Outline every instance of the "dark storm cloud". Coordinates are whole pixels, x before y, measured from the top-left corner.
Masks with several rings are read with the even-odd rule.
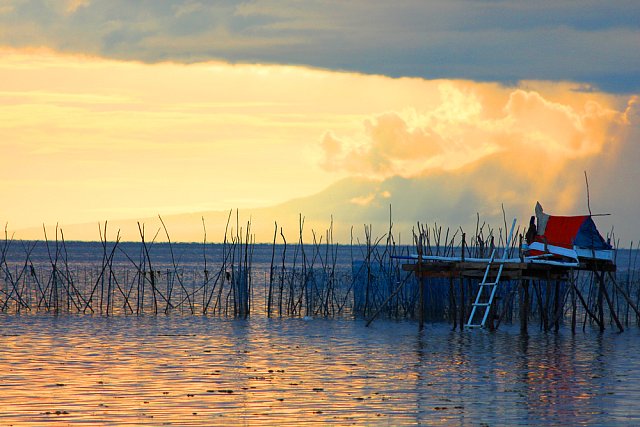
[[[159,0],[136,1],[122,0],[55,0],[0,0],[0,45],[19,46],[45,46],[60,50],[151,62],[165,60],[188,62],[216,59],[231,61],[296,64],[398,76],[418,76],[428,78],[461,78],[475,80],[509,82],[521,80],[566,80],[584,82],[613,92],[637,92],[640,88],[640,9],[636,1],[498,1],[380,1],[250,1],[242,3],[231,1]]]

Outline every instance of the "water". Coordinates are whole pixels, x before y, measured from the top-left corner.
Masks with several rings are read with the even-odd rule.
[[[376,425],[387,426],[420,425],[494,426],[505,425],[640,425],[640,329],[633,325],[620,335],[610,328],[603,334],[588,328],[574,336],[566,326],[557,333],[541,333],[532,325],[529,337],[520,334],[517,326],[503,324],[497,332],[451,330],[450,324],[430,323],[420,332],[417,323],[378,319],[369,327],[360,319],[267,318],[258,312],[245,319],[173,313],[169,315],[124,315],[108,316],[25,312],[18,314],[0,313],[0,425],[83,425],[190,426],[233,425]],[[69,260],[75,267],[101,265],[102,255],[100,244],[67,243]],[[177,245],[173,250],[184,268],[202,268],[202,245]],[[254,274],[257,282],[269,266],[271,250],[266,246],[254,256]],[[172,264],[165,244],[153,247],[154,263],[165,266]],[[20,245],[14,245],[10,261],[18,264],[25,259]],[[35,263],[47,264],[48,256],[41,247],[31,255]],[[218,246],[209,248],[209,263],[214,263]],[[349,251],[344,252],[344,268],[350,268]],[[130,262],[121,256],[116,261],[127,267]]]
[[[638,425],[640,421],[640,331],[632,329],[623,334],[571,333],[548,334],[535,333],[525,338],[509,327],[492,334],[482,331],[454,332],[445,324],[429,325],[421,332],[413,322],[378,321],[367,329],[362,321],[286,319],[225,320],[190,316],[107,317],[38,315],[40,316],[2,316],[3,344],[0,350],[0,425],[168,425],[191,426],[230,425],[491,425]]]
[[[74,241],[62,243],[51,242],[47,244],[42,241],[19,241],[5,242],[0,239],[0,249],[6,248],[6,257],[8,262],[23,263],[26,257],[26,253],[30,251],[30,259],[36,264],[50,264],[50,256],[55,257],[57,248],[60,253],[59,262],[64,254],[75,265],[101,265],[103,256],[103,245],[99,242],[80,242]],[[174,257],[177,263],[184,266],[202,266],[205,255],[209,263],[216,261],[221,257],[222,249],[222,244],[215,244],[207,243],[206,248],[200,243],[173,243]],[[123,265],[131,267],[131,263],[124,254],[128,254],[131,258],[137,261],[142,248],[141,244],[137,242],[119,242],[114,259],[114,265]],[[619,270],[636,269],[640,267],[640,251],[636,249],[617,249],[616,260]],[[171,256],[168,243],[147,243],[151,257],[161,266],[166,267],[172,265]],[[344,245],[338,245],[338,263],[343,266],[350,263],[352,253],[355,258],[362,259],[366,256],[364,247]],[[272,244],[255,244],[256,254],[253,260],[258,267],[268,267],[271,259]],[[312,244],[305,244],[307,256],[312,256],[317,248]],[[292,258],[295,251],[295,244],[288,244],[288,257]],[[278,244],[276,254],[276,263],[281,257],[282,245]],[[413,247],[408,249],[403,246],[398,248],[398,253],[405,251],[416,253]],[[107,254],[113,247],[115,242],[107,242]],[[324,255],[325,243],[319,246],[320,252]]]

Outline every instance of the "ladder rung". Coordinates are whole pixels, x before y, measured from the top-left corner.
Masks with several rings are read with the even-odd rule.
[[[516,219],[514,219],[506,243],[504,252],[501,260],[496,260],[495,257],[496,252],[495,249],[492,251],[491,256],[487,265],[485,271],[482,281],[479,285],[477,292],[476,300],[473,304],[473,309],[470,315],[466,326],[470,328],[483,327],[490,311],[490,307],[494,299],[500,299],[500,297],[495,294],[500,281],[507,255],[507,250],[510,246],[511,241],[516,223]],[[483,321],[479,324],[472,323],[478,307],[485,307]],[[485,302],[478,302],[481,298],[486,286],[490,293],[489,298],[482,298]],[[500,264],[495,275],[491,271],[493,263]]]

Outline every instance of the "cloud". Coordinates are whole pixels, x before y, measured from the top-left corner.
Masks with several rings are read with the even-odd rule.
[[[612,4],[589,0],[584,2],[470,1],[433,1],[407,0],[400,4],[379,0],[342,2],[333,0],[233,1],[202,2],[191,0],[136,2],[113,0],[107,2],[31,0],[1,0],[0,5],[0,45],[18,47],[43,46],[62,51],[149,62],[174,61],[187,63],[212,59],[248,63],[293,64],[398,77],[409,76],[511,83],[522,80],[564,80],[587,83],[608,91],[631,93],[640,91],[640,55],[635,55],[639,34],[640,9],[634,0],[622,0]]]
[[[376,177],[383,177],[397,175],[409,176],[413,175],[427,164],[430,158],[442,152],[445,143],[437,133],[432,132],[428,129],[419,127],[412,128],[399,113],[386,113],[366,120],[363,124],[363,135],[359,142],[342,140],[330,133],[326,133],[322,141],[325,156],[322,164],[326,168],[333,171],[343,169],[352,174]]]
[[[590,95],[571,92],[571,85],[560,84],[545,89],[554,94],[547,97],[536,89],[512,88],[496,88],[491,94],[485,86],[468,82],[426,82],[439,88],[440,100],[428,110],[411,110],[376,115],[363,121],[360,135],[345,137],[329,132],[323,138],[324,159],[322,164],[329,170],[343,170],[375,178],[383,178],[395,175],[407,177],[418,176],[432,169],[455,170],[498,153],[511,157],[508,163],[515,174],[525,169],[527,177],[532,175],[530,164],[534,159],[545,165],[544,177],[553,177],[567,161],[596,156],[611,143],[610,139],[615,138],[614,129],[623,125],[629,113],[615,110],[606,95],[594,93]],[[569,95],[573,96],[571,104],[562,100]],[[581,104],[575,102],[579,97]]]
[[[537,199],[553,214],[585,213],[584,170],[588,171],[594,212],[614,212],[616,224],[629,224],[624,235],[635,236],[640,197],[635,182],[639,182],[640,139],[637,96],[611,95],[577,83],[526,81],[513,85],[456,80],[385,77],[290,66],[245,65],[216,62],[189,64],[107,60],[93,56],[67,55],[44,49],[0,50],[0,178],[6,203],[2,213],[11,226],[61,222],[83,222],[237,208],[254,210],[257,206],[276,206],[264,216],[267,231],[260,241],[272,239],[273,221],[296,223],[300,212],[315,224],[327,223],[333,214],[337,222],[354,225],[378,221],[387,226],[390,204],[398,223],[410,228],[417,221],[434,221],[454,227],[475,221],[476,212],[500,224],[503,202],[508,214],[527,219]]]
[[[187,1],[187,2],[175,4],[173,7],[175,12],[175,17],[178,18],[185,16],[206,12],[207,7],[202,2],[196,1]]]
[[[12,0],[0,0],[0,15],[8,14],[13,12],[15,8],[15,5],[14,5]]]
[[[614,227],[624,239],[639,239],[634,219],[640,211],[640,194],[633,183],[640,182],[640,172],[636,164],[640,156],[640,110],[637,96],[613,96],[601,92],[577,90],[574,84],[545,82],[524,82],[514,87],[458,81],[424,81],[423,92],[441,96],[425,108],[376,114],[363,120],[359,132],[342,135],[337,132],[327,132],[320,144],[324,151],[323,166],[333,171],[340,170],[371,180],[368,188],[358,184],[363,196],[350,198],[352,205],[374,211],[393,204],[396,226],[408,228],[417,217],[456,228],[456,223],[468,229],[474,225],[476,212],[494,225],[502,222],[502,205],[506,207],[507,215],[527,219],[537,199],[552,213],[566,215],[588,213],[584,172],[589,176],[591,205],[595,213],[614,213],[611,217],[597,218],[604,233]],[[386,190],[390,196],[384,204],[375,196]]]
[[[81,8],[89,6],[91,0],[67,0],[66,3],[66,12],[69,13],[74,13],[80,9]]]

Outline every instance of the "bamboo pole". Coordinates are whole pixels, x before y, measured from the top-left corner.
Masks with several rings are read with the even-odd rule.
[[[268,292],[267,307],[266,311],[267,313],[267,317],[270,318],[271,316],[271,310],[273,294],[274,263],[275,254],[277,234],[278,228],[277,222],[275,222],[275,227],[272,247],[272,251],[270,267],[269,279]]]
[[[520,296],[520,330],[521,334],[528,334],[528,320],[530,312],[530,306],[529,283],[528,279],[521,279]]]
[[[191,313],[194,314],[195,309],[192,301],[189,295],[188,291],[185,287],[180,274],[176,263],[172,244],[169,233],[165,224],[163,220],[159,214],[158,217],[165,232],[165,233],[169,247],[173,269],[173,273],[177,280],[181,288],[185,294]],[[165,314],[171,306],[170,297],[167,301],[167,305],[165,310]]]
[[[603,295],[606,301],[609,308],[610,314],[619,330],[619,332],[623,332],[624,329],[617,315],[609,295],[606,289],[604,277],[604,273],[596,271],[597,276],[601,294]]]

